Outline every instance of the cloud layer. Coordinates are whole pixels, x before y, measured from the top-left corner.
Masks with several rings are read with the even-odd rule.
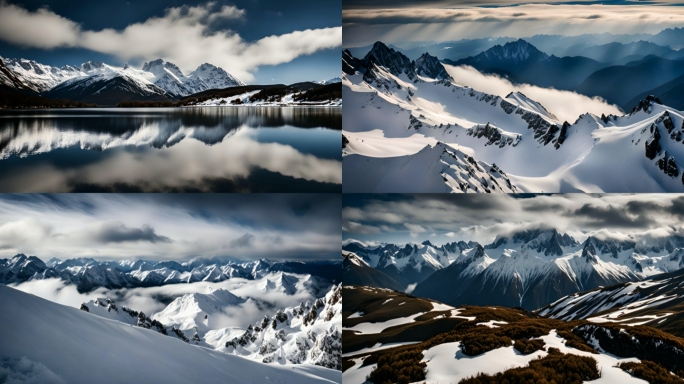
[[[469,66],[453,66],[444,64],[444,66],[449,74],[459,83],[470,87],[479,91],[504,97],[514,91],[519,91],[534,100],[542,101],[543,106],[560,120],[572,123],[581,115],[588,112],[598,115],[605,114],[623,115],[618,106],[609,104],[599,97],[590,97],[573,92],[539,87],[527,84],[514,85],[508,80],[496,75],[486,75]]]
[[[333,258],[338,256],[340,237],[340,213],[341,197],[336,195],[241,194],[181,194],[175,195],[153,194],[132,195],[116,194],[30,195],[0,195],[0,257],[11,257],[18,253],[35,255],[45,260],[55,257],[62,259],[78,257],[92,257],[102,259],[143,259],[162,260],[220,256],[248,259],[264,257],[275,259],[294,259]]]
[[[684,233],[684,227],[681,223],[684,218],[684,195],[673,194],[601,195],[571,194],[563,195],[400,195],[389,198],[371,195],[345,196],[343,212],[343,237],[378,242],[402,242],[421,241],[428,238],[439,243],[461,240],[473,240],[488,244],[499,235],[526,228],[551,227],[570,234],[581,240],[591,233],[631,234],[650,231],[654,234]]]
[[[245,11],[232,6],[217,7],[213,1],[195,6],[174,7],[166,9],[163,16],[150,18],[142,22],[131,24],[122,30],[106,29],[96,31],[83,29],[80,25],[45,8],[31,12],[19,6],[2,1],[0,5],[0,39],[17,45],[47,49],[65,47],[85,48],[98,52],[114,55],[123,60],[136,62],[161,58],[173,62],[187,72],[206,62],[218,65],[245,82],[250,82],[254,79],[253,72],[263,65],[276,65],[289,62],[300,56],[314,53],[320,50],[339,47],[342,40],[342,27],[311,29],[266,37],[254,42],[245,41],[237,34],[229,30],[215,28],[217,23],[221,21],[241,19],[245,17]]]
[[[458,2],[426,5],[406,2],[402,8],[381,3],[370,9],[360,6],[355,9],[353,4],[346,4],[343,12],[344,46],[364,46],[378,40],[388,43],[415,41],[448,41],[471,38],[506,36],[515,37],[526,37],[538,34],[578,35],[588,33],[611,33],[615,34],[656,33],[668,27],[680,27],[684,22],[684,10],[679,6],[673,5],[633,4],[635,3],[606,5],[589,2],[582,4],[568,4],[549,2],[542,4],[531,2],[522,5],[518,2],[496,1],[491,3],[502,6],[487,7],[480,3],[461,1]]]

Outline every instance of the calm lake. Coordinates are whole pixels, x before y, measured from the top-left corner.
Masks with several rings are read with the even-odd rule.
[[[106,109],[0,110],[0,192],[341,192],[342,165],[341,160],[341,108],[217,107]]]

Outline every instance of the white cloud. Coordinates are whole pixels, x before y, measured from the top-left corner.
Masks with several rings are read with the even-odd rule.
[[[505,97],[511,92],[518,91],[530,98],[540,102],[547,110],[555,115],[561,121],[567,121],[572,124],[582,114],[589,112],[599,116],[603,114],[607,115],[611,114],[622,115],[619,107],[608,103],[599,97],[590,97],[573,92],[540,87],[527,84],[514,85],[509,81],[497,75],[486,75],[469,66],[453,66],[445,64],[444,66],[449,74],[460,84],[471,87],[478,91]]]
[[[249,42],[230,30],[212,30],[212,23],[221,19],[237,19],[245,17],[245,11],[232,6],[224,6],[217,11],[214,1],[195,6],[168,8],[162,17],[152,17],[142,22],[131,24],[122,30],[106,29],[97,31],[83,30],[81,26],[45,8],[30,12],[15,5],[2,2],[0,6],[0,39],[11,43],[40,48],[77,47],[114,55],[125,61],[153,60],[160,57],[175,63],[185,71],[190,71],[206,61],[218,65],[245,82],[254,81],[253,72],[263,65],[275,65],[288,62],[300,56],[310,54],[320,50],[339,47],[342,41],[342,27],[310,29],[265,37],[255,42]]]
[[[111,290],[103,288],[87,293],[79,293],[74,285],[68,285],[58,279],[36,280],[22,283],[12,287],[20,290],[66,306],[79,308],[81,303],[87,302],[99,297],[107,297],[111,299],[119,306],[125,306],[138,311],[142,311],[149,316],[162,310],[167,306],[157,298],[174,298],[193,293],[207,293],[210,287],[214,289],[225,289],[240,297],[253,299],[239,306],[225,309],[225,315],[221,317],[221,325],[225,327],[231,326],[246,327],[267,315],[272,316],[277,309],[295,306],[308,300],[315,300],[314,295],[307,291],[301,290],[292,295],[273,291],[265,291],[259,288],[268,276],[258,280],[250,280],[235,278],[216,283],[206,282],[198,282],[187,284],[175,284],[156,287]],[[254,300],[271,304],[260,309]]]
[[[446,236],[451,238],[455,236],[455,233],[453,232],[447,232],[449,233],[445,233],[445,237]]]
[[[364,46],[378,40],[388,43],[416,41],[446,41],[473,38],[506,36],[515,37],[525,37],[537,34],[548,34],[577,35],[588,33],[611,33],[615,34],[656,33],[666,28],[679,27],[684,23],[684,11],[680,6],[655,4],[640,5],[566,4],[513,4],[509,6],[493,7],[483,7],[478,2],[477,6],[468,6],[473,4],[457,4],[451,7],[426,6],[389,9],[344,9],[343,14],[343,24],[345,28],[345,46]]]

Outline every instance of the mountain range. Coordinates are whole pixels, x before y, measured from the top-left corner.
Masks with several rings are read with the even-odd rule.
[[[23,282],[53,278],[58,278],[69,284],[75,284],[79,292],[89,292],[100,287],[111,289],[160,286],[169,284],[190,283],[202,281],[218,282],[237,277],[250,280],[260,279],[270,273],[297,274],[304,274],[308,276],[306,281],[299,281],[316,294],[327,285],[339,282],[339,273],[340,263],[336,261],[323,261],[305,262],[260,260],[240,262],[217,259],[197,258],[185,262],[167,261],[126,260],[114,261],[99,261],[89,258],[80,258],[64,260],[52,259],[46,263],[37,257],[19,254],[10,259],[0,259],[0,284],[19,284]]]
[[[53,99],[64,99],[110,105],[127,100],[139,100],[160,101],[178,98],[210,89],[219,89],[245,85],[243,83],[222,69],[207,63],[201,65],[195,70],[186,75],[174,64],[160,59],[145,63],[141,70],[128,66],[118,67],[99,62],[90,61],[78,66],[67,66],[57,67],[41,64],[33,60],[19,59],[1,59],[4,67],[14,75],[19,83],[14,86]]]
[[[459,84],[437,66],[442,64],[428,54],[414,61],[379,41],[363,59],[354,58],[348,50],[343,53],[343,93],[346,104],[343,123],[343,191],[348,192],[595,192],[671,192],[684,190],[684,181],[680,164],[684,164],[684,148],[682,142],[683,113],[650,94],[643,98],[626,114],[619,116],[584,113],[573,122],[563,121],[545,108],[543,100],[534,100],[519,92],[512,92],[504,97],[485,93]],[[482,54],[482,60],[517,62],[523,70],[530,60],[551,60],[523,41],[518,41],[497,52],[497,57]],[[617,171],[607,174],[601,170],[607,168]]]
[[[470,65],[484,73],[497,74],[513,82],[573,91],[592,97],[599,96],[627,111],[631,110],[637,103],[648,95],[654,95],[668,105],[680,110],[684,107],[676,87],[683,83],[678,77],[682,75],[681,62],[684,58],[684,47],[676,38],[682,33],[682,28],[667,29],[656,35],[631,35],[591,34],[577,36],[539,35],[518,39],[507,37],[474,39],[423,45],[404,49],[391,44],[391,48],[413,60],[426,53],[449,65]],[[349,49],[352,55],[362,57],[372,50],[373,46]]]
[[[536,228],[497,237],[493,242],[484,246],[475,242],[452,242],[438,247],[426,241],[421,244],[386,244],[375,247],[367,247],[357,242],[350,242],[344,245],[345,265],[354,262],[356,268],[345,268],[344,279],[360,284],[395,289],[392,280],[399,282],[404,290],[410,285],[415,284],[411,294],[432,298],[451,305],[497,305],[535,310],[558,300],[564,296],[605,286],[643,280],[659,274],[673,272],[684,268],[684,236],[656,237],[647,233],[617,239],[598,232],[580,243],[570,236],[554,229]],[[377,278],[380,273],[385,279]]]
[[[309,364],[301,365],[295,368],[263,363],[183,342],[174,337],[162,334],[156,326],[145,325],[145,316],[135,315],[135,322],[142,321],[142,326],[100,317],[86,311],[60,305],[0,284],[0,294],[4,316],[0,316],[0,339],[7,341],[0,345],[0,352],[3,358],[2,373],[5,377],[25,379],[45,383],[129,382],[139,380],[146,382],[164,381],[170,383],[230,381],[228,382],[268,382],[275,378],[278,382],[293,384],[302,383],[341,382],[340,372],[335,370]],[[122,313],[124,308],[114,309],[115,304],[106,302],[104,313]]]
[[[314,300],[308,300],[296,306],[274,310],[272,315],[266,315],[254,324],[245,328],[224,326],[224,322],[228,312],[244,304],[262,306],[256,299],[239,297],[226,290],[209,287],[205,293],[189,293],[176,298],[162,310],[149,316],[130,308],[119,306],[108,298],[97,298],[82,304],[80,309],[94,315],[153,330],[165,335],[193,344],[265,363],[282,364],[311,364],[341,370],[341,316],[342,308],[341,285],[337,284],[330,287]],[[298,286],[300,292],[306,288]]]

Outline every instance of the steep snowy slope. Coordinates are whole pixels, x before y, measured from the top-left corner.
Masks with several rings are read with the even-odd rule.
[[[207,333],[204,338],[205,342],[223,351],[268,363],[287,364],[313,364],[335,369],[341,370],[342,334],[341,336],[342,288],[341,284],[331,288],[325,295],[312,302],[303,303],[298,306],[279,310],[271,317],[266,316],[260,321],[244,330],[232,328],[218,329]]]
[[[599,116],[584,114],[573,123],[559,120],[538,101],[532,100],[520,93],[512,93],[504,98],[487,94],[462,86],[451,80],[425,77],[418,73],[435,75],[435,70],[425,71],[400,53],[389,49],[381,43],[377,43],[363,61],[349,56],[342,58],[348,71],[343,74],[343,94],[346,103],[343,122],[343,151],[344,177],[343,190],[353,192],[446,191],[483,191],[566,192],[668,192],[684,190],[684,145],[682,141],[683,113],[663,105],[650,96],[629,114],[622,116]],[[484,172],[468,172],[458,160],[468,155]],[[488,177],[495,173],[487,170],[490,165],[504,171],[496,184]],[[445,149],[454,154],[451,161],[443,156]],[[470,188],[458,188],[466,183]]]
[[[7,59],[0,58],[0,87],[4,88],[3,91],[16,91],[34,93],[38,91],[22,81],[22,79],[17,76],[17,74],[7,67],[6,63]]]
[[[55,383],[122,383],[139,381],[146,382],[185,383],[189,382],[278,383],[321,383],[342,382],[339,371],[313,366],[283,367],[263,364],[201,347],[189,345],[173,338],[162,335],[157,332],[102,318],[76,309],[55,304],[0,284],[0,294],[3,310],[0,315],[0,353],[2,372],[18,378],[26,377],[36,382]]]

